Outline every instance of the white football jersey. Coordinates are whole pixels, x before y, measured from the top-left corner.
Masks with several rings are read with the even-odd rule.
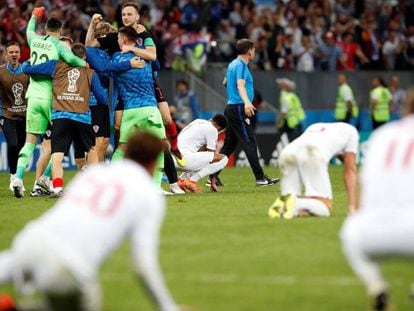
[[[365,157],[360,177],[362,190],[361,195],[361,209],[371,209],[374,211],[381,209],[386,213],[395,213],[402,209],[407,208],[414,209],[414,193],[412,189],[414,182],[414,116],[410,116],[399,121],[390,123],[382,126],[372,133],[368,146],[368,151]]]
[[[318,147],[318,148],[322,153],[325,159],[328,161],[335,156],[347,152],[358,154],[359,139],[359,135],[354,126],[341,122],[337,122],[333,123],[316,123],[308,127],[302,135],[292,142],[295,143],[310,144]]]
[[[64,195],[57,204],[37,220],[28,223],[27,231],[38,226],[49,233],[52,239],[59,243],[59,252],[68,254],[65,258],[70,259],[69,254],[75,254],[79,262],[66,262],[76,270],[85,269],[96,272],[102,262],[115,247],[119,246],[126,236],[131,238],[133,251],[135,257],[138,247],[142,253],[142,246],[153,248],[158,246],[158,233],[165,212],[164,199],[155,186],[150,175],[143,168],[128,160],[124,160],[108,165],[98,165],[90,167],[84,172],[79,173],[68,186]],[[88,266],[83,268],[80,262]]]
[[[196,119],[186,126],[182,130],[178,136],[178,146],[179,150],[183,153],[190,152],[198,152],[200,148],[205,145],[207,146],[207,149],[216,150],[217,146],[218,135],[218,131],[213,125],[210,121],[201,119]]]

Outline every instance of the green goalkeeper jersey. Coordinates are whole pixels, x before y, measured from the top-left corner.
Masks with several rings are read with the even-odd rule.
[[[37,65],[50,60],[63,60],[73,66],[79,66],[84,67],[87,63],[80,58],[74,55],[72,51],[65,47],[59,39],[55,37],[47,35],[42,36],[35,33],[36,25],[36,18],[32,17],[28,23],[26,33],[28,44],[30,48],[30,61],[31,65]],[[29,86],[26,94],[26,98],[35,98],[49,101],[52,102],[52,81],[48,78],[37,76],[31,76]]]

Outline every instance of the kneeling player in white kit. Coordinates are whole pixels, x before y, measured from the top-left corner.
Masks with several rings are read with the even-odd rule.
[[[197,182],[204,177],[210,175],[211,185],[211,190],[217,192],[217,188],[213,174],[225,168],[227,164],[228,160],[227,156],[216,152],[217,146],[217,142],[219,133],[224,131],[227,126],[227,118],[221,114],[217,114],[210,120],[197,119],[193,121],[185,127],[182,130],[178,136],[178,147],[186,161],[186,165],[182,167],[176,164],[176,168],[184,171],[179,180],[180,187],[187,192],[200,192]]]
[[[294,217],[311,215],[323,217],[329,217],[332,209],[332,189],[328,169],[330,160],[336,156],[344,163],[344,179],[348,200],[348,212],[352,213],[355,209],[356,199],[356,177],[357,173],[356,162],[358,150],[359,136],[357,130],[351,125],[340,122],[334,123],[316,123],[307,128],[305,132],[283,149],[279,158],[279,165],[281,173],[281,197],[278,197],[269,209],[268,214],[270,218],[281,218],[290,219]],[[304,196],[302,196],[302,187],[304,187]]]
[[[152,180],[151,176],[155,168],[156,159],[163,147],[159,139],[148,133],[137,133],[132,135],[127,145],[125,160],[115,163],[92,166],[86,171],[78,174],[70,184],[68,190],[55,206],[38,219],[30,222],[14,239],[11,249],[0,254],[0,282],[13,282],[23,293],[37,289],[44,298],[47,310],[101,310],[101,294],[98,281],[99,266],[125,238],[131,238],[131,244],[134,269],[145,283],[160,310],[174,311],[178,309],[165,285],[157,258],[159,233],[165,210],[165,202]]]
[[[413,224],[414,214],[414,193],[412,189],[414,181],[414,87],[407,92],[406,101],[408,116],[399,121],[385,125],[374,132],[369,143],[369,147],[360,176],[361,186],[361,193],[360,206],[356,213],[347,219],[343,226],[341,234],[344,251],[353,270],[359,276],[366,286],[369,294],[373,300],[374,310],[387,310],[388,300],[388,287],[376,262],[382,258],[393,256],[400,256],[414,258],[414,228]],[[412,286],[411,290],[413,295],[414,287]]]

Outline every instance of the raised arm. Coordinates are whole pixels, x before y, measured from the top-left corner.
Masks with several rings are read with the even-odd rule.
[[[99,43],[94,34],[97,24],[102,21],[102,15],[100,14],[94,14],[92,17],[91,21],[88,28],[85,40],[85,46],[90,47],[88,46],[99,47]]]
[[[36,29],[37,20],[41,18],[44,14],[45,7],[38,7],[33,10],[32,14],[26,29],[26,34],[28,45],[30,46],[32,40],[37,36],[38,36],[35,31]]]

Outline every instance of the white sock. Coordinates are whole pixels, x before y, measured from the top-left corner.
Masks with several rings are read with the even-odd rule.
[[[13,262],[15,262],[13,255],[10,251],[5,251],[1,253],[0,254],[0,284],[8,283],[12,280],[13,266]]]
[[[191,175],[191,173],[189,172],[184,172],[178,177],[183,180],[184,180],[190,177]]]
[[[193,181],[197,182],[204,177],[215,173],[225,168],[226,164],[227,166],[228,159],[225,155],[220,161],[211,163],[205,167],[200,170],[190,178]]]
[[[296,205],[295,216],[299,215],[301,211],[306,211],[315,216],[322,217],[329,217],[330,215],[330,211],[328,207],[321,201],[317,199],[309,198],[297,198],[296,201]]]

